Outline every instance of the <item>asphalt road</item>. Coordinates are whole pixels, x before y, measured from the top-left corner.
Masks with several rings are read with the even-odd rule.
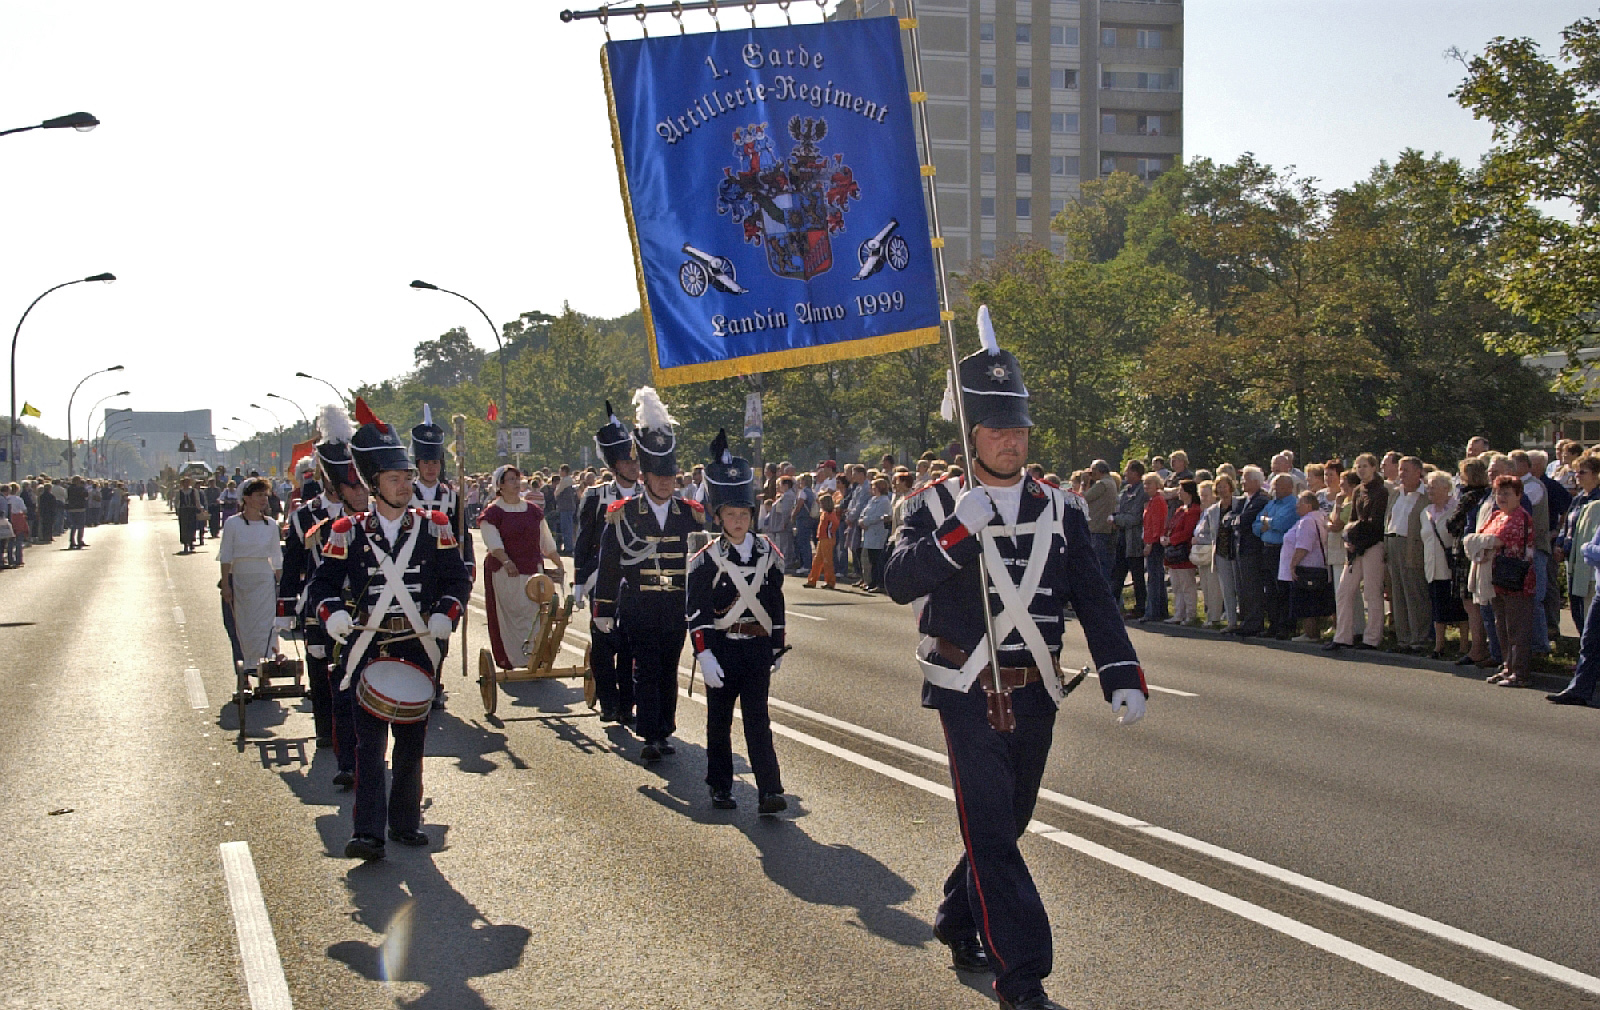
[[[429,727],[424,820],[435,844],[366,866],[342,858],[351,797],[331,787],[331,755],[315,752],[308,704],[256,702],[238,746],[227,645],[218,614],[214,544],[195,557],[176,557],[176,525],[156,503],[136,503],[132,525],[91,530],[89,550],[33,549],[24,570],[0,573],[0,812],[8,829],[0,889],[0,1007],[985,1007],[985,981],[952,972],[929,930],[943,878],[960,849],[936,717],[918,707],[909,612],[883,599],[791,587],[790,653],[774,687],[779,754],[793,807],[780,819],[755,817],[753,781],[740,761],[739,811],[712,811],[703,782],[703,707],[681,701],[679,754],[649,769],[636,762],[638,743],[585,710],[576,682],[506,685],[490,719],[451,649],[448,704]],[[1288,646],[1235,644],[1199,633],[1132,632],[1155,692],[1142,725],[1116,727],[1092,679],[1064,707],[1034,831],[1022,843],[1051,912],[1057,947],[1051,993],[1070,1007],[1560,1008],[1600,1006],[1600,785],[1595,772],[1600,712],[1548,706],[1536,692],[1497,689],[1418,664],[1338,659]],[[475,671],[483,613],[473,608],[466,649]]]

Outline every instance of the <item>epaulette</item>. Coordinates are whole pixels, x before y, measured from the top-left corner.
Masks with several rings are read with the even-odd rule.
[[[621,499],[607,506],[606,513],[606,521],[613,522],[619,521],[622,517],[622,511],[631,499]]]
[[[715,540],[705,546],[696,551],[691,558],[688,567],[690,571],[694,570],[711,549],[715,542]]]
[[[695,500],[686,498],[681,500],[687,505],[699,512],[704,512],[705,508],[703,504]]]
[[[443,510],[433,509],[427,514],[439,549],[456,549],[457,543],[454,532],[451,526],[447,515]]]
[[[351,516],[347,515],[334,520],[331,526],[328,541],[322,550],[323,556],[335,559],[346,559],[355,523]]]

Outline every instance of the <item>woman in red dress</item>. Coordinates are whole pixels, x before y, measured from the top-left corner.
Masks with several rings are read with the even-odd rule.
[[[559,585],[565,581],[564,567],[541,509],[522,498],[523,477],[518,468],[506,464],[495,471],[493,485],[498,495],[479,516],[480,532],[487,555],[485,562],[487,624],[495,663],[502,669],[526,668],[537,631],[538,606],[526,596],[527,580],[539,573],[542,563],[550,562]]]

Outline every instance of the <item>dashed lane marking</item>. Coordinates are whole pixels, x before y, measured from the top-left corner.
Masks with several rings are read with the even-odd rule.
[[[185,682],[189,703],[194,710],[209,709],[209,704],[202,678],[197,668],[187,668],[185,672]]]
[[[292,1010],[292,1004],[273,932],[247,841],[221,843],[220,853],[252,1010]]]
[[[829,620],[825,617],[811,614],[796,609],[792,609],[788,611],[788,616],[798,617],[814,621],[823,622]]]
[[[174,605],[172,609],[173,618],[178,625],[182,626],[186,624],[186,618],[183,610],[180,606]]]

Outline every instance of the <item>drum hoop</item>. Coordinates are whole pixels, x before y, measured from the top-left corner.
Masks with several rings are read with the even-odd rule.
[[[394,724],[407,724],[421,722],[427,718],[434,700],[431,691],[425,700],[414,702],[403,702],[390,698],[370,684],[366,676],[367,670],[377,662],[393,663],[411,667],[427,677],[431,684],[434,679],[423,667],[413,662],[395,657],[384,657],[364,666],[357,680],[355,693],[359,704],[375,717]]]

